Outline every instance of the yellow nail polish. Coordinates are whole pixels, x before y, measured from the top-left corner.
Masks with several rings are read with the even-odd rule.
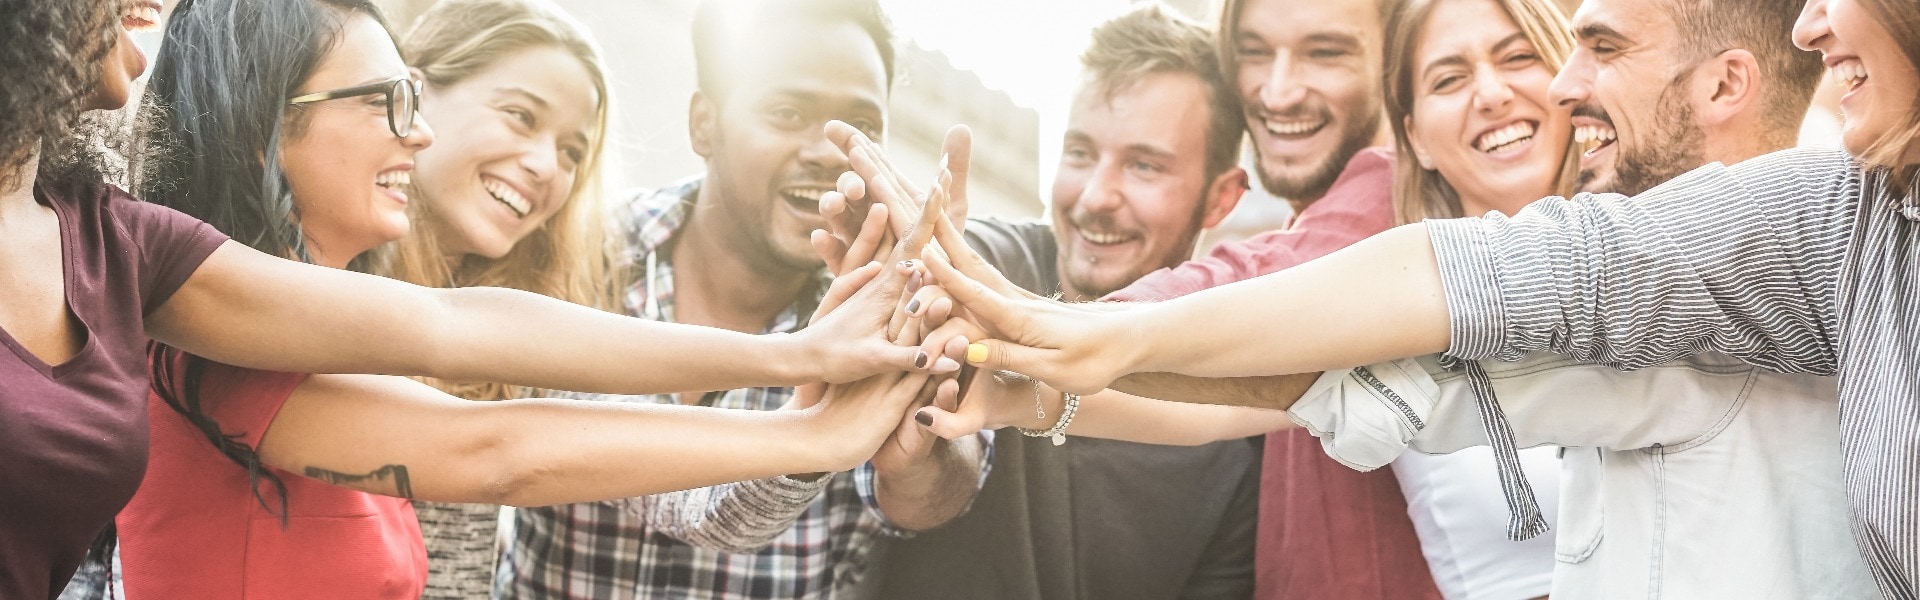
[[[968,345],[966,357],[968,362],[976,364],[985,362],[989,357],[989,349],[986,345],[979,343],[972,343]]]

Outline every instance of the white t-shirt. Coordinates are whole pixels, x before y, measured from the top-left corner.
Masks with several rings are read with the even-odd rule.
[[[1390,465],[1406,498],[1409,513],[1436,585],[1448,600],[1523,600],[1548,595],[1552,585],[1556,528],[1522,543],[1507,540],[1508,513],[1491,448],[1480,445],[1444,455],[1431,455],[1409,449]],[[1519,450],[1522,467],[1549,525],[1557,525],[1560,462],[1557,447],[1545,446]]]

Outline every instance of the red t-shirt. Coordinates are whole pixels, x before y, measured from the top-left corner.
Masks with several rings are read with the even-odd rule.
[[[117,519],[125,586],[130,598],[258,599],[295,600],[304,598],[415,599],[422,594],[428,558],[410,501],[338,487],[266,466],[287,484],[287,517],[283,526],[276,489],[263,478],[260,488],[268,507],[257,501],[246,470],[220,453],[201,431],[157,395],[149,395],[152,456],[141,488]],[[199,381],[199,400],[204,411],[240,443],[256,448],[277,413],[306,375],[253,370],[210,362]],[[175,373],[185,375],[184,356],[169,350],[163,359],[175,361]]]
[[[1256,550],[1256,598],[1267,600],[1310,598],[1341,600],[1398,600],[1439,599],[1396,478],[1387,468],[1364,473],[1344,467],[1325,455],[1318,439],[1302,430],[1269,433],[1262,462],[1261,493]],[[1351,159],[1326,195],[1303,211],[1289,228],[1214,247],[1207,257],[1153,273],[1105,299],[1124,301],[1164,300],[1290,268],[1338,250],[1392,227],[1392,151],[1377,148],[1364,150]]]
[[[137,201],[120,189],[103,184],[88,193],[67,193],[35,184],[34,199],[53,210],[58,220],[66,302],[86,334],[82,350],[61,365],[48,365],[28,351],[5,330],[0,335],[0,445],[0,599],[55,598],[81,562],[89,545],[134,493],[147,459],[145,316],[163,304],[226,238],[210,226],[170,209]]]

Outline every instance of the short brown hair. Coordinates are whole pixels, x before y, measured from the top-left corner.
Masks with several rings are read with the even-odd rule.
[[[1805,0],[1662,0],[1676,27],[1684,55],[1676,58],[1688,62],[1702,61],[1732,49],[1745,49],[1754,55],[1761,71],[1769,80],[1762,88],[1762,135],[1781,146],[1792,145],[1811,102],[1812,95],[1825,68],[1816,53],[1801,50],[1794,45],[1792,31]]]
[[[1241,107],[1237,93],[1222,67],[1213,32],[1197,22],[1175,14],[1158,3],[1150,3],[1102,24],[1092,32],[1092,42],[1081,57],[1082,65],[1108,98],[1122,89],[1156,73],[1188,73],[1200,79],[1207,91],[1210,115],[1206,141],[1205,173],[1210,180],[1233,166],[1238,158],[1242,133]]]

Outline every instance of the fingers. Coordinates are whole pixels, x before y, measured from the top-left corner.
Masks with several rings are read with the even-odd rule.
[[[945,212],[955,224],[964,224],[970,207],[967,192],[967,183],[970,172],[971,152],[973,139],[970,128],[964,125],[955,125],[947,133],[943,146],[943,153],[947,158],[946,168],[951,173],[952,183],[948,186],[952,201]]]
[[[1006,279],[998,270],[972,250],[965,240],[964,235],[950,221],[934,222],[935,238],[946,252],[946,262],[956,268],[968,278],[983,284],[989,289],[1009,298],[1023,298],[1036,299],[1041,298]],[[941,281],[936,274],[936,281]]]
[[[813,321],[817,321],[843,304],[861,290],[881,272],[882,266],[875,262],[870,262],[835,278],[829,286],[814,314]]]
[[[842,268],[852,268],[868,262],[884,258],[880,251],[884,243],[890,236],[887,224],[889,209],[883,205],[874,205],[869,210],[867,216],[857,235],[847,248],[842,264]]]
[[[1024,328],[1026,315],[1014,307],[1015,301],[991,289],[944,261],[926,261],[926,265],[936,282],[973,317],[974,324],[982,327],[991,332],[1004,332],[1019,331]]]
[[[989,427],[986,421],[984,403],[963,404],[959,396],[959,386],[955,380],[946,380],[939,385],[932,404],[918,409],[914,417],[917,423],[931,434],[950,440],[964,438]]]
[[[849,256],[847,245],[843,242],[825,230],[813,230],[810,235],[810,242],[816,253],[833,272],[836,277],[845,274],[846,269],[844,263]]]

